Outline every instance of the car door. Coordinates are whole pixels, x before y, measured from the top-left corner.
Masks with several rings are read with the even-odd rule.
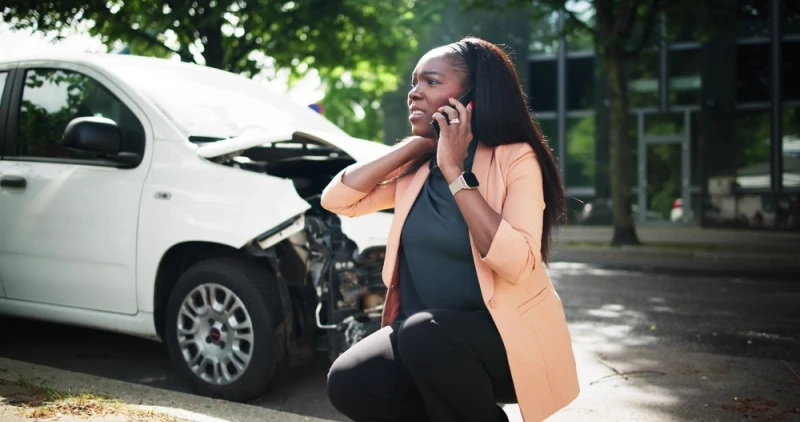
[[[10,94],[11,91],[10,86],[13,79],[11,73],[14,67],[10,64],[5,65],[0,65],[0,170],[2,169],[2,162],[4,157],[6,137],[5,136],[5,124]],[[5,291],[3,285],[2,275],[0,273],[0,298],[5,298]],[[2,192],[0,192],[0,219],[6,218],[2,208]],[[2,244],[3,238],[0,236],[0,249]],[[2,180],[2,173],[0,172],[0,180]]]
[[[0,190],[0,275],[8,299],[133,315],[137,312],[135,263],[139,202],[149,162],[151,141],[143,115],[135,106],[122,100],[124,93],[99,72],[71,64],[43,63],[39,66],[19,66],[12,94],[6,133],[8,150],[0,166],[4,185]],[[115,121],[121,130],[123,151],[140,153],[143,159],[136,167],[123,169],[108,164],[92,154],[67,149],[58,144],[71,119],[85,116],[102,116]]]

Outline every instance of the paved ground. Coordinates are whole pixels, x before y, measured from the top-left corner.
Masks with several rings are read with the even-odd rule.
[[[765,277],[654,272],[607,269],[584,264],[555,263],[551,272],[567,311],[579,359],[583,395],[552,420],[631,420],[642,421],[703,420],[800,420],[800,328],[800,280],[790,277]],[[174,375],[163,345],[130,337],[49,324],[7,319],[2,321],[5,341],[0,341],[0,357],[8,358],[184,392],[187,387]],[[273,392],[250,404],[328,420],[345,421],[329,406],[323,390],[327,363],[322,354],[312,365],[294,370]],[[631,372],[626,378],[614,372]],[[508,411],[516,419],[514,408]]]

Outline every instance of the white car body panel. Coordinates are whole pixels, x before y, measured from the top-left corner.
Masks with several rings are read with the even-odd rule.
[[[294,133],[337,147],[358,161],[386,152],[388,146],[351,137],[308,108],[292,103],[284,95],[263,96],[269,106],[281,111],[283,125],[274,125],[267,111],[264,126],[246,131],[247,135],[200,146],[189,142],[186,128],[178,127],[149,96],[163,88],[158,82],[146,87],[134,85],[124,72],[118,72],[121,66],[154,63],[158,59],[93,54],[64,56],[50,55],[0,63],[0,67],[27,66],[57,68],[81,72],[101,83],[130,108],[145,127],[146,142],[142,164],[132,169],[0,159],[0,174],[25,176],[29,186],[24,190],[0,189],[0,215],[15,217],[0,219],[0,298],[0,313],[98,328],[156,338],[154,319],[155,279],[161,260],[168,249],[186,242],[210,242],[240,249],[264,232],[306,211],[311,206],[299,196],[291,181],[217,164],[203,158],[234,152],[253,143],[289,141]],[[385,245],[391,218],[390,214],[378,213],[353,219],[342,218],[342,231],[362,249]],[[241,83],[221,71],[159,60],[168,70],[196,72],[198,88],[209,81],[221,81],[214,94],[221,96]],[[303,229],[295,223],[279,235],[284,238]]]
[[[139,167],[123,170],[101,166],[0,160],[0,174],[22,176],[28,181],[25,190],[7,189],[0,190],[0,215],[16,217],[0,219],[0,272],[7,298],[33,302],[132,315],[137,313],[136,290],[136,252],[139,199],[152,157],[151,148],[146,148]],[[90,66],[46,60],[30,62],[37,67],[54,67],[81,72],[95,79],[128,105],[143,124],[147,146],[153,137],[146,115],[111,78]]]
[[[30,302],[0,298],[0,309],[4,315],[34,320],[54,322],[63,322],[71,325],[122,333],[156,341],[160,340],[154,328],[153,319],[153,314],[139,311],[136,315],[128,315],[61,306]]]
[[[159,164],[152,169],[143,192],[139,226],[138,269],[139,277],[143,282],[138,291],[140,311],[153,312],[154,282],[161,259],[170,248],[181,243],[196,241],[218,243],[238,249],[255,237],[310,208],[309,204],[298,195],[291,181],[229,167],[220,166],[200,159],[190,150],[188,155],[180,144],[157,141],[156,146]],[[158,199],[157,194],[169,194],[170,199]]]
[[[377,212],[353,218],[340,216],[342,232],[349,238],[355,242],[360,252],[370,248],[377,247],[385,247],[392,221],[393,215],[385,212]]]
[[[383,144],[346,136],[337,135],[320,131],[286,128],[280,128],[273,132],[255,132],[234,138],[209,143],[198,147],[198,155],[204,158],[211,158],[229,154],[233,154],[251,148],[263,145],[290,141],[294,135],[314,140],[341,150],[357,161],[368,160],[378,155],[386,153],[391,147]]]
[[[133,315],[137,312],[136,294],[136,251],[139,202],[146,166],[130,171],[111,168],[57,163],[15,162],[0,163],[0,171],[5,176],[12,175],[24,177],[27,182],[27,188],[15,192],[9,189],[3,191],[1,208],[4,215],[17,217],[0,219],[0,234],[4,244],[0,252],[0,276],[3,280],[7,298],[12,299]]]

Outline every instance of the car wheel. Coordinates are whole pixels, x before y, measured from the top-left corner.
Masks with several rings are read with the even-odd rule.
[[[251,262],[235,259],[225,258],[200,262],[187,270],[179,279],[171,294],[167,308],[164,331],[170,356],[177,369],[188,380],[194,392],[201,395],[235,401],[244,401],[260,396],[265,392],[276,372],[278,356],[278,342],[274,331],[272,307],[278,306],[279,298],[270,298],[271,283],[275,284],[275,277],[267,270]]]

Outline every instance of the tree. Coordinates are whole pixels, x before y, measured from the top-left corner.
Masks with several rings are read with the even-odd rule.
[[[565,18],[563,28],[558,35],[579,40],[591,39],[597,52],[597,56],[605,70],[605,81],[609,93],[610,181],[612,201],[613,229],[612,245],[640,244],[633,222],[630,191],[631,184],[628,159],[630,144],[628,113],[627,73],[629,61],[645,49],[661,41],[659,27],[659,17],[665,17],[668,24],[667,35],[680,30],[680,24],[696,17],[699,8],[730,7],[730,1],[721,0],[540,0],[533,3],[527,0],[463,0],[463,8],[468,9],[496,9],[501,6],[527,11],[533,20],[541,20],[558,13],[563,13]],[[712,33],[710,27],[695,35],[702,38]]]
[[[344,120],[344,125],[358,136],[375,139],[380,137],[381,124],[354,125],[353,103],[366,103],[372,118],[377,118],[371,104],[386,90],[397,84],[398,67],[416,47],[418,31],[427,21],[418,17],[435,13],[437,6],[414,0],[373,1],[369,0],[147,0],[49,0],[32,2],[28,0],[7,0],[0,16],[16,30],[26,29],[60,33],[77,24],[90,22],[90,34],[99,36],[107,46],[122,42],[134,54],[164,57],[178,55],[180,59],[250,76],[257,74],[269,63],[276,69],[290,69],[290,84],[313,70],[318,71],[324,83],[337,94],[327,97],[326,111],[332,110],[332,120]],[[340,91],[348,87],[347,96]],[[347,84],[351,78],[356,84]]]

